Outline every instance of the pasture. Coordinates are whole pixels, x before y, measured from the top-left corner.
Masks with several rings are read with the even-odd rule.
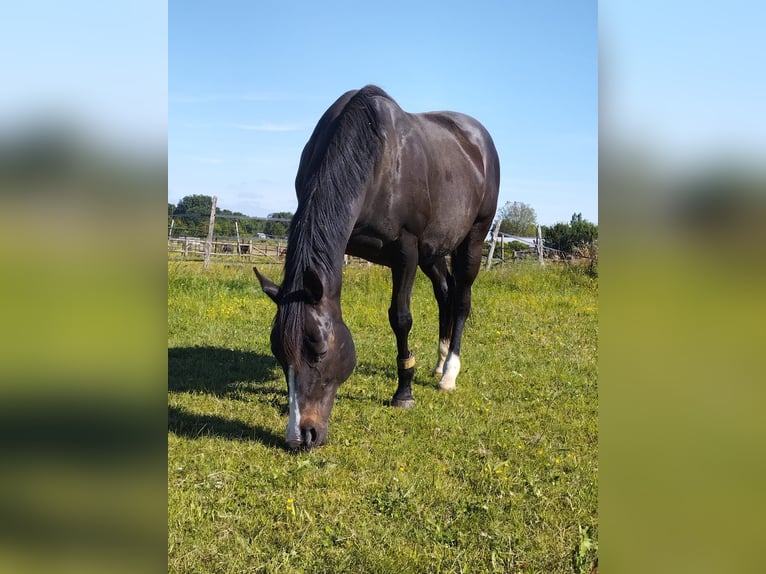
[[[417,406],[405,411],[384,405],[396,388],[396,350],[387,315],[391,291],[390,271],[381,267],[347,266],[343,272],[342,312],[354,338],[358,361],[354,374],[340,388],[330,420],[328,444],[311,452],[290,453],[284,446],[287,397],[285,379],[270,351],[268,336],[276,307],[260,290],[250,266],[214,264],[205,272],[199,262],[168,262],[168,571],[176,573],[313,572],[567,572],[590,572],[597,553],[598,526],[597,513],[597,282],[579,269],[522,263],[480,272],[474,287],[473,308],[463,339],[462,368],[455,393],[440,393],[430,373],[436,358],[438,319],[430,282],[419,271],[413,293],[410,344],[418,363],[413,388]],[[280,266],[259,265],[259,269],[278,279]]]

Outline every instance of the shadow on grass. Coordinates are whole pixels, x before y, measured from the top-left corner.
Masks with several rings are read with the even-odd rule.
[[[168,349],[168,391],[175,392],[198,391],[219,396],[223,396],[238,392],[263,392],[274,393],[275,389],[270,385],[265,389],[243,387],[241,383],[252,383],[259,385],[281,380],[282,376],[275,359],[270,355],[264,355],[252,352],[211,347],[181,347]]]
[[[358,363],[355,369],[354,374],[360,375],[366,377],[382,378],[391,382],[391,392],[395,392],[397,385],[397,371],[395,362],[388,364],[372,363],[366,361]],[[412,382],[412,387],[435,387],[440,378],[431,375],[433,365],[419,362],[416,365],[416,372]]]
[[[286,393],[281,382],[282,377],[275,359],[271,356],[251,352],[213,347],[182,347],[168,349],[168,392],[197,392],[222,397],[233,397],[245,395],[261,395],[258,399],[278,410],[284,410],[286,401],[283,397]],[[284,438],[263,427],[250,425],[240,421],[213,414],[196,414],[177,406],[168,405],[168,430],[176,435],[194,439],[204,436],[216,436],[232,440],[255,441],[271,447],[285,448]]]
[[[286,414],[286,391],[281,371],[274,357],[253,352],[212,347],[180,347],[168,349],[168,392],[202,393],[235,399],[244,395],[260,395],[258,401]],[[217,436],[234,440],[254,440],[269,446],[284,448],[284,439],[265,428],[249,425],[240,421],[213,414],[195,414],[177,406],[168,405],[168,430],[177,435],[194,439],[203,436]],[[392,395],[396,388],[396,366],[362,362],[356,368],[356,374],[369,377],[381,377],[390,381]],[[382,398],[354,393],[345,385],[341,385],[338,394],[338,400],[378,404],[382,407],[390,404],[390,395]],[[422,380],[416,376],[412,386],[427,386],[429,377],[426,373]]]
[[[205,415],[192,413],[176,406],[168,406],[168,430],[176,435],[196,439],[202,436],[216,436],[232,440],[257,441],[269,447],[286,449],[284,438],[263,427],[246,424],[240,421],[214,415]]]

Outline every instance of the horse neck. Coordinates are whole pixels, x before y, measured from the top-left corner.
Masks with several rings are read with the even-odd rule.
[[[303,279],[305,271],[310,268],[320,276],[325,296],[339,304],[342,284],[342,274],[344,262],[344,249],[337,249],[334,245],[330,250],[326,250],[318,256],[315,247],[308,248],[312,256],[303,258],[296,255],[294,260],[290,260],[291,255],[288,251],[288,259],[285,263],[286,272],[283,286],[288,293],[304,288]]]
[[[354,227],[359,208],[364,201],[364,189],[361,192],[348,207],[347,211],[341,215],[341,210],[336,207],[331,207],[309,203],[306,207],[306,211],[300,210],[300,219],[294,220],[295,227],[291,229],[285,266],[286,273],[285,278],[292,288],[302,288],[304,270],[311,267],[322,279],[325,295],[339,303],[341,288],[345,249]]]
[[[337,267],[327,273],[322,275],[323,281],[324,295],[337,304],[338,308],[340,307],[340,300],[342,284],[342,277],[343,255],[341,254]]]

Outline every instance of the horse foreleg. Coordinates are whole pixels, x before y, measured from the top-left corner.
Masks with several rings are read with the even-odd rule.
[[[415,370],[415,359],[409,349],[408,338],[412,325],[412,316],[410,312],[411,293],[417,269],[417,243],[415,238],[411,236],[403,236],[398,243],[399,248],[391,268],[393,283],[391,305],[389,309],[389,322],[396,337],[397,347],[397,361],[398,387],[392,399],[392,406],[408,408],[414,406],[415,402],[412,394],[411,385]]]

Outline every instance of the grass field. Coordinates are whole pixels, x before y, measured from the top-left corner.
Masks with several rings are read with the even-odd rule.
[[[420,273],[413,292],[411,346],[419,363],[413,387],[416,408],[402,411],[384,405],[396,388],[395,343],[387,319],[391,281],[388,269],[348,266],[344,272],[343,313],[356,342],[357,366],[354,375],[341,386],[331,416],[328,444],[313,451],[294,454],[283,448],[287,396],[283,374],[269,351],[268,336],[275,306],[260,290],[249,266],[215,266],[205,272],[199,263],[170,262],[168,274],[168,572],[325,572],[392,573],[415,572],[590,572],[597,553],[597,281],[573,268],[518,264],[481,273],[474,287],[473,310],[463,339],[462,368],[454,394],[437,392],[430,372],[436,357],[437,311],[429,281]],[[277,281],[281,268],[263,269]]]

